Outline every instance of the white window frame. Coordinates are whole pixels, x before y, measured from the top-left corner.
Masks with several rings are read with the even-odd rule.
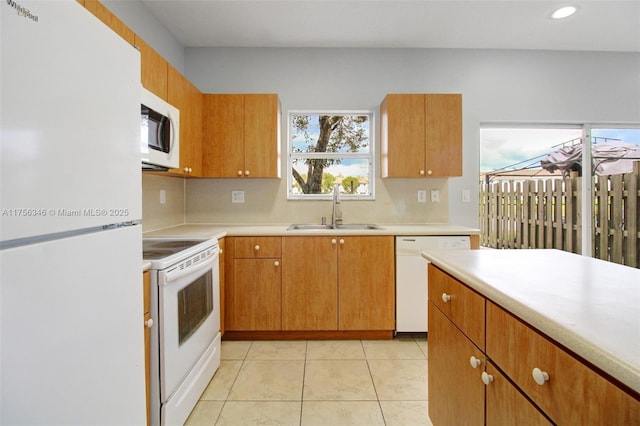
[[[332,194],[291,194],[291,188],[294,183],[293,174],[292,172],[294,159],[309,159],[318,158],[341,159],[347,158],[352,159],[364,159],[368,160],[369,166],[369,195],[345,194],[341,194],[341,198],[345,200],[375,200],[375,178],[376,174],[375,135],[375,112],[372,110],[289,110],[287,113],[287,200],[332,200]],[[291,117],[295,115],[365,115],[369,117],[369,153],[296,153],[292,152],[292,140]]]

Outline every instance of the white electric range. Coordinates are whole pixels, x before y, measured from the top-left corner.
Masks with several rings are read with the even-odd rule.
[[[143,242],[143,259],[151,263],[151,319],[157,319],[158,326],[151,332],[151,363],[151,425],[171,425],[184,423],[220,364],[220,348],[219,251],[217,239],[145,238]]]

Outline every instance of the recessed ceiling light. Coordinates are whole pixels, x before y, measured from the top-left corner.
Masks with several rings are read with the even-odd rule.
[[[551,16],[555,19],[562,19],[568,17],[572,15],[577,11],[576,7],[572,6],[566,6],[568,7],[563,7],[556,10]]]

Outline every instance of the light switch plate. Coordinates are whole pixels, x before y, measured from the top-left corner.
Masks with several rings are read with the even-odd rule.
[[[465,203],[469,203],[471,200],[470,190],[468,189],[463,189],[462,192],[462,202]]]
[[[244,191],[232,191],[232,203],[243,203],[245,202],[244,197]]]
[[[160,204],[166,204],[166,190],[162,189],[160,189]]]
[[[426,190],[418,190],[417,193],[417,202],[420,203],[426,203]]]
[[[432,189],[430,193],[432,203],[436,203],[439,202],[439,190],[435,189]]]

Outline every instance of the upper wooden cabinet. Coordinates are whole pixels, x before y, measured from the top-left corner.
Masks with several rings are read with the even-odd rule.
[[[203,176],[208,177],[231,177],[280,178],[280,103],[276,94],[204,94],[205,125],[203,143]]]
[[[445,177],[462,175],[462,96],[458,94],[388,94],[380,106],[381,118],[381,177]]]
[[[83,0],[79,2],[90,12],[104,23],[116,33],[129,43],[133,45],[135,40],[135,36],[134,32],[97,0]]]
[[[180,110],[180,168],[170,170],[170,173],[196,177],[202,175],[202,112],[203,94],[181,74],[172,66],[168,64],[168,102]]]
[[[144,87],[166,101],[168,101],[168,70],[169,66],[166,60],[145,42],[141,37],[136,34],[135,39],[133,44],[139,49],[141,57],[141,82]]]

